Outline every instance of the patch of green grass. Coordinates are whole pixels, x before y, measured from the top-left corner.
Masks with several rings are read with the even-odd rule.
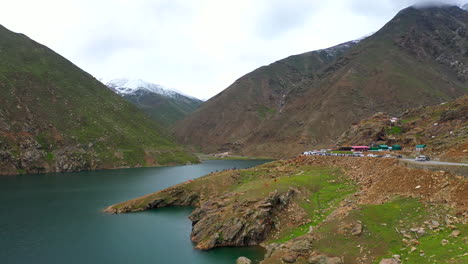
[[[402,127],[396,126],[391,126],[393,127],[388,127],[385,129],[388,134],[392,135],[401,134],[402,132]]]
[[[412,116],[414,117],[409,117],[406,119],[401,120],[400,122],[403,124],[405,124],[410,122],[415,121],[421,118],[417,116]]]
[[[350,181],[342,179],[342,173],[339,169],[323,168],[303,168],[309,170],[303,171],[299,176],[292,176],[288,184],[299,188],[306,189],[310,194],[306,199],[299,202],[299,204],[306,212],[311,220],[309,223],[295,228],[283,231],[275,241],[271,241],[275,243],[283,243],[293,238],[307,233],[311,226],[314,227],[321,223],[336,207],[343,199],[356,190],[354,185]]]
[[[427,212],[424,206],[415,199],[409,198],[397,198],[392,201],[379,205],[363,205],[360,210],[352,211],[348,216],[343,219],[330,221],[321,226],[317,233],[320,237],[315,246],[317,250],[326,254],[343,256],[347,259],[352,260],[362,255],[361,249],[368,251],[377,258],[386,254],[390,251],[401,248],[403,236],[395,230],[408,230],[412,227],[421,225],[424,220],[427,216]],[[354,236],[350,234],[350,228],[360,221],[363,226],[363,233],[359,236]]]
[[[457,264],[468,263],[468,256],[464,254],[467,253],[468,247],[465,243],[464,238],[468,231],[467,225],[457,224],[456,228],[461,231],[461,235],[454,237],[450,236],[453,230],[446,228],[437,232],[431,231],[426,229],[428,233],[422,237],[418,239],[420,244],[415,246],[417,250],[413,252],[410,252],[410,247],[405,248],[402,250],[403,245],[397,246],[391,249],[387,256],[389,256],[397,254],[401,256],[405,263],[444,263]],[[441,241],[445,239],[449,241],[446,245],[442,245]],[[420,254],[422,250],[423,254]]]
[[[257,108],[257,113],[261,119],[266,119],[270,116],[274,115],[276,112],[276,110],[271,108],[269,108],[265,106],[262,105]]]
[[[46,157],[45,156],[46,161],[50,163],[53,162],[54,158],[54,154],[51,152],[47,152]]]

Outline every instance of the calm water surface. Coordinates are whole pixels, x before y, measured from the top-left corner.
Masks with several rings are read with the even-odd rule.
[[[257,260],[261,259],[263,252],[257,248],[228,248],[211,250],[206,252],[195,250],[189,237],[191,230],[191,221],[187,218],[192,210],[188,208],[168,208],[128,214],[112,215],[103,213],[102,209],[110,205],[153,192],[187,180],[196,178],[217,170],[252,167],[266,162],[257,160],[255,161],[207,161],[202,164],[170,167],[129,169],[72,173],[63,173],[40,175],[0,176],[0,263],[97,263],[101,264],[112,263],[195,264],[234,263],[237,257],[244,256]]]

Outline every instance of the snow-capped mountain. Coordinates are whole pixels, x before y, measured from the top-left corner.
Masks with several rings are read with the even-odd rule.
[[[196,110],[203,101],[200,100],[191,96],[186,95],[181,92],[174,89],[167,88],[157,84],[152,83],[139,79],[133,79],[121,78],[112,80],[106,83],[109,88],[136,106],[144,111],[155,120],[162,124],[171,126],[175,122],[183,118],[188,114]]]
[[[106,85],[117,93],[121,95],[125,95],[134,94],[140,91],[146,91],[166,96],[173,97],[178,95],[182,95],[186,97],[192,97],[187,95],[186,95],[181,92],[171,88],[167,88],[160,85],[148,82],[141,79],[133,79],[121,78],[119,79],[114,79],[106,83]]]

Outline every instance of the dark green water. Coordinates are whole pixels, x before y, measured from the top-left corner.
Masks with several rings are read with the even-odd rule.
[[[82,264],[86,263],[113,264],[120,263],[151,264],[210,264],[235,263],[235,259],[240,256],[246,256],[255,260],[261,259],[263,252],[257,248],[228,248],[211,250],[206,252],[195,250],[190,239],[191,223],[187,217],[191,210],[187,208],[169,208],[137,213],[118,215],[105,214],[101,210],[107,206],[153,192],[187,180],[196,178],[216,170],[252,167],[266,161],[234,161],[207,161],[202,164],[196,165],[155,168],[147,168],[39,175],[7,176],[0,176],[0,263],[77,263]]]

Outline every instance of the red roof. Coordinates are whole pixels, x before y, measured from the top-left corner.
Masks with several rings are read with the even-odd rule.
[[[370,147],[366,146],[352,146],[352,148],[357,148],[355,149],[359,148],[363,149],[363,148],[367,149]]]

